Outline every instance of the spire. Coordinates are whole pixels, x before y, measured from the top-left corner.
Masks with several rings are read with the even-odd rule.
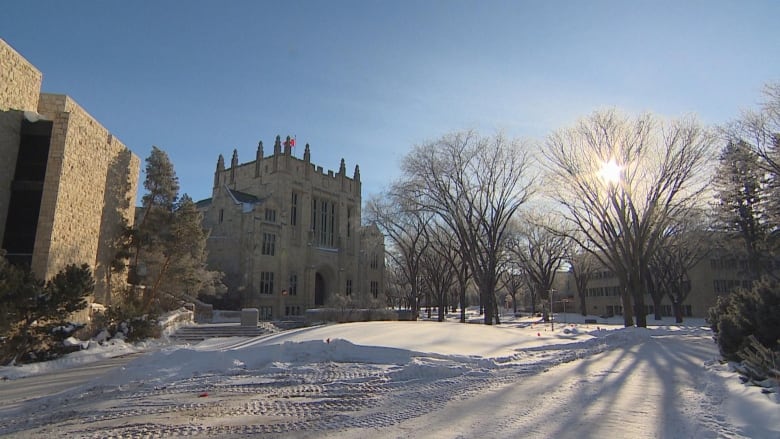
[[[291,142],[291,138],[288,134],[284,143],[284,154],[286,155],[290,155],[291,153],[291,148],[292,144]]]
[[[255,177],[259,177],[260,175],[261,167],[261,163],[263,159],[264,154],[262,141],[259,141],[256,154],[255,169]]]
[[[233,154],[231,161],[231,165],[230,182],[235,184],[235,180],[236,170],[238,166],[238,158],[237,149],[234,149]]]
[[[308,163],[310,162],[310,146],[308,143],[305,145],[304,156],[304,161]]]
[[[277,135],[275,140],[274,147],[274,155],[282,154],[281,153],[281,139],[279,135]]]
[[[222,154],[220,154],[218,158],[216,169],[214,177],[214,188],[215,188],[219,187],[220,175],[225,172],[224,158]]]
[[[353,179],[356,181],[360,182],[360,172],[358,164],[357,166],[356,164]]]
[[[346,169],[345,162],[344,158],[342,158],[340,163],[339,174],[345,176],[346,174]]]

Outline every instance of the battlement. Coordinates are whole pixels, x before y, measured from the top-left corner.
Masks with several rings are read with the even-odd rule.
[[[224,156],[220,154],[217,161],[214,182],[214,188],[226,185],[234,189],[241,190],[285,176],[293,181],[300,182],[309,182],[314,187],[328,191],[342,191],[360,196],[360,172],[357,164],[352,176],[347,175],[345,161],[342,157],[338,171],[331,170],[311,163],[311,148],[309,144],[305,145],[303,157],[299,158],[292,155],[292,141],[289,136],[284,142],[277,135],[271,155],[264,155],[263,141],[259,142],[256,152],[255,160],[239,164],[238,151],[234,149],[229,168],[225,166]]]

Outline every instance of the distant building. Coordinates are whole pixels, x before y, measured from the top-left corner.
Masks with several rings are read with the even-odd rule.
[[[258,307],[262,320],[302,314],[306,309],[329,306],[365,306],[384,303],[384,237],[375,226],[361,226],[361,186],[359,169],[357,165],[352,176],[348,176],[343,158],[338,172],[326,171],[310,162],[310,145],[305,146],[302,160],[292,155],[292,140],[288,137],[284,144],[277,135],[271,155],[265,157],[262,142],[258,146],[254,161],[240,164],[235,149],[229,167],[225,168],[224,157],[218,156],[212,198],[197,203],[204,216],[204,226],[211,231],[207,243],[209,267],[226,273],[225,282],[231,295],[239,298],[242,307]]]
[[[68,264],[89,264],[93,268],[96,282],[95,301],[107,304],[111,302],[109,268],[114,255],[112,241],[122,229],[123,219],[131,226],[141,160],[67,95],[40,93],[42,74],[4,41],[0,38],[0,243],[12,263],[30,266],[38,278],[49,279]]]
[[[727,294],[739,287],[750,288],[752,282],[745,276],[746,270],[745,261],[721,249],[713,248],[708,255],[692,268],[688,274],[691,290],[688,296],[682,304],[682,312],[684,317],[706,318],[708,314],[708,309],[715,305],[718,296]],[[620,288],[617,276],[609,270],[601,268],[594,271],[587,284],[586,303],[588,314],[597,315],[622,315],[624,310],[620,295]],[[674,316],[673,309],[669,297],[665,295],[661,303],[660,315],[665,316]],[[644,300],[646,314],[654,314],[655,310],[651,296],[647,295]]]

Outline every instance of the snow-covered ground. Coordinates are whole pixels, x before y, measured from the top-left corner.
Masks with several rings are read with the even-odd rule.
[[[720,364],[711,333],[700,319],[678,327],[667,320],[648,329],[622,328],[617,320],[583,325],[581,317],[569,313],[566,324],[558,323],[554,329],[530,319],[512,319],[499,326],[428,322],[380,322],[331,325],[288,331],[258,338],[211,339],[193,346],[172,345],[116,346],[85,351],[45,365],[0,369],[0,375],[11,379],[0,383],[0,436],[25,437],[155,437],[193,435],[228,438],[260,433],[264,437],[318,437],[547,438],[627,437],[634,438],[780,438],[780,398],[777,393],[763,394],[760,388],[743,385],[727,364]],[[146,353],[83,384],[43,398],[9,401],[3,386],[35,379],[29,376],[89,362],[115,351],[125,354],[142,350]]]

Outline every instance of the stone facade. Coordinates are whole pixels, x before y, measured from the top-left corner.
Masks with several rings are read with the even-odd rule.
[[[42,73],[0,38],[0,110],[4,111],[13,109],[18,110],[33,110],[37,109],[42,80]]]
[[[110,304],[110,281],[108,268],[114,254],[113,241],[124,225],[132,225],[140,163],[140,159],[67,95],[40,94],[40,73],[0,39],[0,51],[4,83],[0,97],[0,218],[0,242],[8,252],[9,259],[28,264],[39,278],[48,279],[69,263],[88,263],[94,270],[96,284],[95,301]],[[14,72],[5,72],[6,65],[14,68]],[[34,99],[29,89],[36,87]]]
[[[327,306],[365,306],[382,303],[384,294],[384,239],[376,227],[361,227],[361,187],[359,169],[356,165],[353,177],[347,176],[344,159],[338,172],[325,171],[311,163],[309,145],[305,146],[303,159],[293,157],[290,137],[283,143],[277,136],[271,156],[264,156],[262,141],[258,146],[255,161],[239,164],[237,152],[233,153],[230,166],[226,168],[223,157],[219,157],[215,174],[212,198],[198,203],[204,216],[204,226],[210,230],[208,242],[209,263],[212,269],[223,271],[230,293],[240,297],[242,307],[259,307],[261,320],[302,314],[306,309]]]

